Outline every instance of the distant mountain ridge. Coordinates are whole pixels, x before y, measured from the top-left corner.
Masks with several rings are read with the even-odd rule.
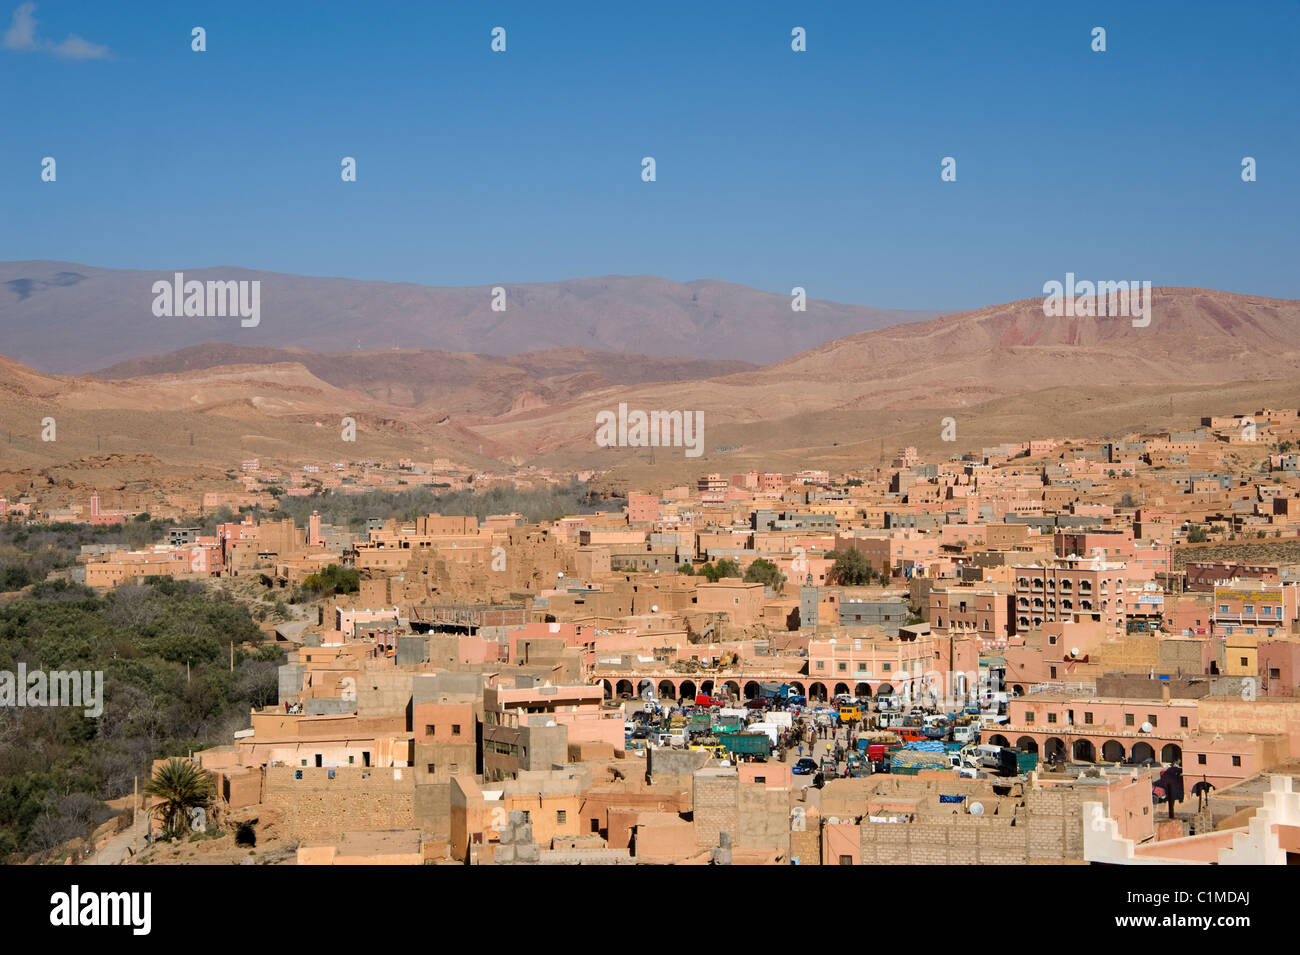
[[[937,312],[878,309],[808,298],[806,312],[793,312],[790,297],[714,280],[680,283],[652,276],[609,276],[525,284],[503,283],[506,311],[492,311],[493,286],[450,288],[335,278],[319,278],[233,268],[119,270],[52,261],[0,262],[0,353],[29,366],[55,374],[82,374],[134,359],[212,342],[260,348],[304,347],[319,352],[393,348],[501,355],[575,347],[607,352],[770,363],[846,335],[934,317]],[[154,281],[171,282],[177,270],[189,281],[261,281],[261,319],[254,329],[233,318],[157,317],[152,313]]]
[[[898,445],[951,453],[1036,437],[1094,437],[1196,423],[1197,416],[1300,406],[1300,302],[1192,288],[1155,288],[1149,326],[1135,328],[1127,317],[1046,317],[1040,299],[1026,299],[915,323],[846,336],[769,365],[605,353],[571,347],[502,357],[416,349],[326,352],[213,344],[136,359],[81,377],[58,377],[0,358],[0,431],[11,434],[0,473],[18,487],[32,480],[31,468],[105,451],[152,454],[173,470],[220,466],[258,455],[288,459],[445,457],[479,467],[506,469],[518,465],[609,471],[640,483],[689,481],[708,471],[812,467],[854,468],[886,459]],[[634,409],[701,412],[704,455],[686,459],[678,448],[606,447],[595,442],[597,416],[622,404]],[[357,419],[357,443],[344,445],[338,435],[343,416]],[[38,425],[47,415],[58,419],[58,442],[42,442]],[[941,438],[949,418],[955,423],[955,443]]]

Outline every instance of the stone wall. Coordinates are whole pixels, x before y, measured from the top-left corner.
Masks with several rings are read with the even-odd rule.
[[[309,767],[300,768],[275,766],[264,770],[263,806],[279,813],[283,828],[291,837],[306,841],[340,840],[344,831],[403,829],[416,828],[414,772],[410,769],[343,767],[332,769]]]
[[[701,769],[694,774],[693,800],[693,813],[697,846],[712,847],[718,845],[718,837],[721,832],[737,833],[739,820],[739,778],[735,770],[719,769]]]

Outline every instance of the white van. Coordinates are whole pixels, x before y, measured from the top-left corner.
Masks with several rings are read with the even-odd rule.
[[[962,751],[963,763],[968,766],[982,768],[998,768],[1000,764],[1000,754],[1003,747],[985,744],[980,744],[966,747]]]
[[[953,727],[952,731],[953,741],[961,743],[970,743],[975,742],[978,737],[979,731],[979,727],[974,723],[963,725],[957,725]]]

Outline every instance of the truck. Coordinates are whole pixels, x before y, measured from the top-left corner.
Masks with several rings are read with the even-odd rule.
[[[721,734],[726,733],[740,733],[746,724],[745,720],[739,717],[718,715],[713,719],[713,730],[717,733]]]
[[[952,730],[952,738],[955,742],[963,744],[975,742],[979,739],[979,726],[973,722],[964,724],[955,725]]]
[[[841,721],[846,721],[853,720],[860,721],[864,718],[861,704],[854,702],[852,703],[841,703],[838,708],[838,716]]]
[[[791,683],[777,683],[769,681],[761,681],[759,685],[759,695],[763,698],[780,701],[787,701],[792,698],[800,695],[797,688]]]
[[[687,734],[692,736],[710,733],[714,727],[710,716],[706,713],[697,713],[692,715],[689,722],[686,726],[686,730]]]
[[[752,734],[757,734],[761,733],[768,737],[772,746],[776,746],[780,737],[781,727],[777,724],[766,721],[752,723],[748,726],[746,731]]]
[[[739,755],[747,755],[760,756],[765,758],[770,754],[772,745],[769,736],[765,733],[732,733],[718,735],[718,741],[727,752]]]
[[[918,774],[921,770],[940,769],[946,770],[951,768],[951,762],[946,753],[940,752],[929,752],[903,749],[895,752],[891,755],[889,762],[891,774],[914,775]]]

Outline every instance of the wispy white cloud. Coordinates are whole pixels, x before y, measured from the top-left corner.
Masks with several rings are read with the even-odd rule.
[[[21,52],[40,51],[63,59],[81,60],[112,59],[112,54],[107,46],[93,43],[75,34],[69,34],[60,44],[37,37],[37,21],[34,15],[36,7],[35,2],[24,2],[15,9],[9,28],[4,35],[2,46],[6,49]]]
[[[22,51],[27,51],[35,49],[37,45],[35,40],[36,22],[33,15],[35,10],[35,3],[31,2],[22,3],[15,11],[9,28],[4,35],[3,46],[7,49]]]
[[[49,44],[48,49],[55,55],[63,58],[80,60],[89,59],[111,59],[111,54],[107,46],[92,43],[77,35],[71,33],[61,44]]]

